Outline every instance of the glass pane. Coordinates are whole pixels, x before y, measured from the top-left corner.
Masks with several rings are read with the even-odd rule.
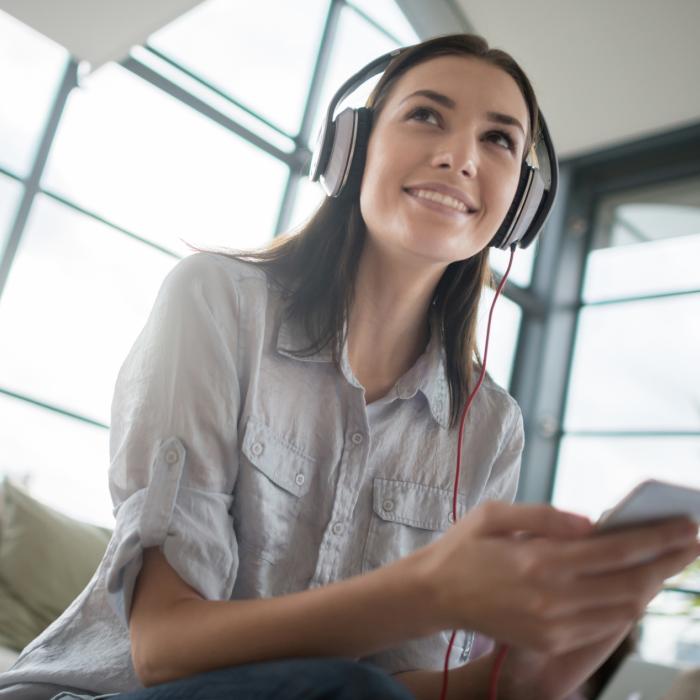
[[[251,131],[272,145],[287,153],[292,153],[295,148],[295,143],[293,138],[284,134],[228,99],[217,93],[215,89],[208,87],[153,52],[141,46],[137,45],[132,47],[129,53],[131,57],[150,68],[191,95],[209,105],[241,126]]]
[[[319,183],[310,181],[308,177],[304,177],[299,182],[290,222],[289,229],[292,229],[298,226],[308,219],[318,208],[325,197],[325,193]]]
[[[374,20],[394,36],[403,45],[411,44],[418,41],[418,37],[415,31],[403,13],[399,8],[394,0],[351,0],[351,4],[356,7]]]
[[[4,12],[0,12],[0,96],[0,164],[22,177],[29,173],[38,143],[69,56],[65,49]]]
[[[145,321],[163,277],[175,263],[175,259],[160,252],[43,196],[38,196],[0,303],[0,386],[78,413],[108,424],[111,399],[117,372]]]
[[[509,387],[522,313],[521,308],[508,298],[501,295],[498,300],[494,311],[489,343],[487,362],[487,371],[494,381],[505,389]],[[486,288],[482,296],[479,311],[477,342],[480,354],[483,360],[489,310],[494,299],[494,291]]]
[[[254,3],[244,0],[210,0],[193,9],[150,37],[147,43],[261,114],[291,134],[298,132],[328,5],[328,0],[304,0],[302,12],[299,4],[285,0],[270,0]]]
[[[7,396],[0,393],[0,473],[25,486],[34,497],[72,517],[108,527],[113,527],[112,506],[108,486],[109,448],[107,430],[82,422]]]
[[[584,514],[596,520],[603,511],[616,504],[624,495],[640,482],[650,478],[661,479],[700,488],[700,437],[606,437],[566,436],[562,439],[552,501],[555,506]]]
[[[84,88],[72,92],[51,153],[43,186],[57,192],[130,231],[182,254],[190,252],[184,241],[203,247],[225,246],[246,248],[261,245],[272,237],[288,167],[112,62],[87,77]]]
[[[352,75],[375,58],[396,48],[396,44],[348,7],[344,7],[341,14],[338,33],[321,93],[318,112],[315,116],[311,133],[311,145],[315,146],[321,122],[331,99],[340,86]],[[359,107],[363,105],[380,76],[376,76],[365,83],[341,103],[337,112],[347,106]]]
[[[510,281],[526,289],[530,285],[537,243],[537,241],[525,249],[517,249],[509,277]],[[510,258],[510,252],[492,248],[490,251],[490,262],[492,269],[500,274],[504,274]]]
[[[18,182],[0,174],[0,260],[12,225],[13,224],[23,189],[22,185]]]
[[[594,248],[588,258],[584,287],[584,301],[593,301],[677,291],[700,290],[700,267],[696,264],[700,251],[700,179],[693,179],[682,182],[632,191],[606,198],[600,205],[594,239]]]
[[[623,247],[594,250],[589,254],[586,271],[584,301],[589,302],[678,291],[700,290],[700,266],[696,263],[700,258],[700,209],[698,209],[698,234],[683,237],[630,244]]]
[[[642,632],[639,645],[639,652],[642,657],[652,662],[678,666],[700,666],[700,617],[697,606],[698,600],[697,596],[675,591],[663,591],[651,602],[642,621]]]
[[[580,315],[565,420],[566,430],[698,430],[700,399],[700,375],[698,371],[698,351],[700,347],[700,294],[583,308]]]

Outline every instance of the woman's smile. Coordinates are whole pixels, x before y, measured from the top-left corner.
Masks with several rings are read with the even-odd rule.
[[[418,183],[409,187],[404,187],[403,191],[420,205],[462,221],[478,211],[472,198],[457,188],[438,182],[427,182],[425,183]]]

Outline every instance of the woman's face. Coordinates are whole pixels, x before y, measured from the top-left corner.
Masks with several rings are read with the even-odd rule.
[[[515,195],[529,125],[527,105],[517,84],[506,72],[477,58],[449,55],[434,58],[413,67],[398,79],[373,126],[361,187],[360,208],[372,242],[385,252],[445,264],[471,257],[487,245],[501,224]]]

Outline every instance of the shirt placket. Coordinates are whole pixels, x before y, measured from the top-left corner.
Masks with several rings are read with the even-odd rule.
[[[348,383],[347,390],[349,394],[348,404],[350,407],[343,440],[343,449],[330,518],[323,534],[313,581],[314,585],[325,585],[342,577],[340,567],[344,559],[340,554],[347,545],[353,523],[353,516],[370,454],[371,440],[363,388],[352,375],[345,357],[343,363],[343,373]]]

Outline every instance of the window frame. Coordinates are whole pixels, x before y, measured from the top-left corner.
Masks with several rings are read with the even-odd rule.
[[[587,255],[594,247],[595,219],[598,205],[605,196],[634,189],[679,181],[700,175],[700,122],[561,161],[559,197],[541,237],[539,254],[536,259],[530,291],[541,305],[542,313],[532,313],[525,305],[510,391],[523,408],[526,436],[518,500],[529,502],[551,502],[560,447],[564,433],[563,428],[565,410],[580,311],[584,306],[582,295]],[[654,294],[620,299],[620,303],[638,299],[648,299],[663,296]],[[597,431],[595,435],[614,436],[620,431]],[[613,299],[603,303],[619,303]]]

